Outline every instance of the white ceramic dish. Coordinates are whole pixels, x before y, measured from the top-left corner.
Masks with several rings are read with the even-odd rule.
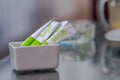
[[[115,29],[117,30],[112,30],[108,32],[105,34],[105,38],[110,41],[120,41],[120,29]]]
[[[45,46],[27,47],[20,47],[21,42],[12,42],[10,43],[9,44],[9,50],[11,58],[11,62],[15,70],[20,71],[25,71],[36,70],[40,70],[53,69],[58,67],[59,57],[59,49],[58,45]]]

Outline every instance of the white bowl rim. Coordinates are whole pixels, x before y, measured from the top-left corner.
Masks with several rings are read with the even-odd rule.
[[[116,29],[114,30],[109,31],[105,34],[105,38],[110,41],[120,41],[120,29]]]

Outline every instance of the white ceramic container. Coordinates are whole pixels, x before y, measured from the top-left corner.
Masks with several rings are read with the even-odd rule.
[[[21,42],[13,42],[9,43],[9,50],[11,58],[11,62],[13,66],[14,69],[18,71],[23,71],[38,70],[44,70],[53,69],[58,67],[59,59],[59,46],[57,45],[44,46],[28,47],[20,47]]]

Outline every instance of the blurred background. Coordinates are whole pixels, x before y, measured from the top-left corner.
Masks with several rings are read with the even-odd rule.
[[[8,44],[9,42],[18,41],[22,41],[35,31],[42,25],[47,21],[52,18],[50,16],[50,15],[45,8],[43,4],[42,0],[0,0],[0,35],[1,39],[0,46],[0,58],[1,58],[9,54],[8,51]]]
[[[18,41],[22,41],[25,39],[47,21],[51,19],[53,16],[57,18],[56,19],[61,21],[62,20],[72,20],[70,21],[77,20],[86,20],[93,21],[97,22],[96,11],[97,0],[0,0],[0,41],[0,59],[8,55],[9,54],[8,49],[8,44],[9,42]],[[102,35],[103,33],[102,29],[101,28],[97,26],[97,33]],[[107,7],[105,10],[106,14],[107,15]],[[107,17],[109,16],[105,16]]]

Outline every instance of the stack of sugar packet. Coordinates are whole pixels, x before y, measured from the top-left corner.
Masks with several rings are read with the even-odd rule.
[[[41,27],[29,37],[20,45],[23,46],[42,46],[49,45],[58,44],[58,42],[62,40],[75,34],[76,32],[76,31],[72,25],[72,24],[67,21],[64,21],[58,22],[53,19],[51,19],[51,20],[46,23],[46,24]]]

